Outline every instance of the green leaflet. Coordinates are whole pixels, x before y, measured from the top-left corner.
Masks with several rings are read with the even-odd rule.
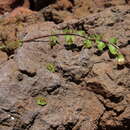
[[[75,37],[76,36],[69,35],[65,35],[65,40],[68,45],[70,45],[74,43]]]
[[[19,47],[22,47],[23,45],[23,41],[21,40],[19,40]]]
[[[83,43],[85,48],[91,48],[92,46],[92,41],[90,40],[84,40],[84,42]]]
[[[54,64],[49,63],[47,66],[47,68],[49,71],[54,73],[56,70],[56,68]]]
[[[50,46],[52,47],[59,43],[58,40],[57,36],[50,36]]]
[[[111,44],[116,44],[118,40],[116,40],[118,39],[114,37],[110,39],[109,42]]]
[[[8,48],[4,45],[1,45],[0,47],[0,51],[1,50]]]
[[[103,50],[106,46],[106,44],[104,42],[100,41],[96,41],[97,45],[98,43],[97,47],[99,51],[103,51]]]
[[[45,99],[46,98],[41,97],[37,97],[36,100],[36,104],[42,106],[48,105],[47,104],[47,103]]]
[[[65,34],[64,38],[65,38],[66,43],[69,45],[73,44],[75,39],[75,36],[71,35],[72,32],[73,34],[74,32],[74,30],[70,29],[64,29],[63,31]],[[71,34],[69,35],[68,35],[66,34]]]
[[[89,36],[90,40],[91,38],[97,40],[95,41],[100,41],[102,38],[102,36],[98,34],[93,34]]]
[[[68,33],[69,31],[69,29],[65,28],[63,31],[63,33]]]
[[[125,64],[125,58],[123,54],[118,54],[117,58],[117,62],[120,66],[121,65]]]
[[[118,49],[114,46],[110,44],[108,46],[110,53],[114,55],[118,55]]]
[[[75,30],[69,29],[68,30],[67,28],[63,30],[63,33],[67,33],[65,34],[70,33],[74,33]]]
[[[77,35],[78,34],[82,36],[85,35],[85,31],[81,30],[77,31]]]

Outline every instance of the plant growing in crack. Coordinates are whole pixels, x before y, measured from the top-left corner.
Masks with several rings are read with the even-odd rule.
[[[66,29],[63,31],[66,35],[64,37],[67,44],[67,45],[71,45],[74,44],[75,40],[75,36],[73,35],[68,35],[66,34],[70,34],[74,33],[74,30],[70,30]]]
[[[56,68],[54,64],[53,63],[49,63],[47,66],[47,70],[49,70],[49,71],[54,73],[55,71],[56,73]]]
[[[86,48],[90,49],[92,46],[92,41],[88,39],[87,39],[83,41],[83,46]]]
[[[82,42],[83,42],[82,46],[89,49],[96,46],[97,50],[102,53],[103,53],[103,52],[106,47],[109,51],[110,55],[112,55],[116,57],[117,61],[118,64],[121,65],[125,64],[125,59],[124,55],[120,52],[120,48],[116,45],[118,41],[117,38],[114,37],[112,38],[108,41],[106,41],[102,40],[102,36],[98,34],[87,35],[84,30],[78,30],[67,29],[63,30],[63,33],[56,33],[52,32],[52,34],[48,35],[50,34],[42,36],[34,37],[33,38],[21,41],[18,43],[22,43],[21,45],[25,42],[31,42],[38,39],[43,38],[49,38],[50,42],[50,44],[51,48],[52,48],[58,44],[59,44],[58,37],[60,36],[64,36],[66,42],[68,46],[72,46],[70,45],[74,44],[76,36],[77,37],[79,37],[83,39]],[[55,66],[51,64],[49,64],[47,68],[49,71],[54,72],[55,72]],[[6,46],[2,46],[3,49]]]
[[[53,36],[54,32],[52,32],[52,36],[49,37],[50,42],[49,43],[51,48],[52,48],[58,44],[59,44],[58,39],[58,37],[54,35]]]

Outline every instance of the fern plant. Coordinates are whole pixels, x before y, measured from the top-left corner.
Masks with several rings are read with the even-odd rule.
[[[66,41],[67,45],[71,45],[74,44],[76,37],[79,37],[83,39],[83,47],[86,48],[91,49],[89,48],[95,47],[95,43],[96,45],[96,47],[98,51],[103,52],[106,47],[108,49],[110,54],[115,56],[117,60],[117,63],[121,65],[124,64],[125,64],[125,59],[124,55],[120,52],[120,48],[117,45],[118,39],[114,37],[112,38],[108,41],[106,41],[102,40],[102,36],[98,34],[93,34],[88,36],[85,32],[86,31],[80,30],[74,30],[70,29],[66,29],[62,31],[64,32],[62,33],[58,33],[58,34],[53,32],[53,34],[49,35],[40,36],[38,37],[34,37],[34,38],[23,41],[24,42],[28,42],[41,38],[49,37],[50,39],[50,44],[51,48],[52,48],[58,44],[59,43],[58,41],[58,37],[60,36],[64,36],[65,40],[65,43]],[[51,66],[51,67],[48,68],[55,68]]]

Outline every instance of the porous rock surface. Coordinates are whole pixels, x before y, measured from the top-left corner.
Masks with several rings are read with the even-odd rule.
[[[10,12],[14,9],[18,7],[24,7],[29,8],[36,11],[36,10],[41,12],[42,13],[45,20],[54,21],[56,22],[54,23],[60,23],[67,20],[72,19],[77,19],[82,18],[88,15],[93,13],[102,11],[105,8],[113,7],[119,5],[128,5],[130,4],[129,0],[112,0],[106,1],[108,0],[0,0],[0,14],[4,14],[5,13]]]
[[[69,27],[75,29],[83,29],[89,34],[94,33],[98,33],[102,35],[105,40],[107,40],[111,37],[117,37],[119,40],[119,45],[126,56],[127,60],[127,64],[121,68],[116,65],[115,60],[110,57],[107,51],[106,51],[100,56],[96,54],[96,48],[88,49],[83,48],[80,41],[77,37],[75,44],[77,44],[71,49],[67,48],[66,44],[63,37],[59,37],[60,44],[58,44],[52,49],[51,49],[47,38],[38,39],[37,41],[25,42],[22,47],[18,48],[10,58],[4,54],[0,54],[5,58],[0,59],[0,130],[129,130],[130,128],[130,80],[130,63],[129,59],[130,55],[129,50],[130,50],[129,39],[130,35],[129,31],[130,11],[129,6],[115,6],[107,9],[99,13],[96,13],[80,20],[76,20],[70,21],[57,25],[52,22],[44,22],[38,21],[37,23],[33,23],[25,27],[19,37],[25,40],[36,36],[45,35],[60,31],[65,27]],[[36,102],[36,97],[43,96],[47,101],[47,105],[43,106],[39,106]],[[56,69],[56,72],[51,72],[47,69],[47,65],[51,63],[55,65]]]
[[[52,3],[45,7],[40,9],[40,11],[43,15],[45,20],[54,21],[56,23],[60,23],[64,21],[67,21],[71,19],[78,19],[83,18],[89,15],[90,14],[97,13],[95,12],[100,12],[106,8],[113,7],[120,5],[129,5],[130,3],[130,1],[128,0],[58,0],[53,3]]]

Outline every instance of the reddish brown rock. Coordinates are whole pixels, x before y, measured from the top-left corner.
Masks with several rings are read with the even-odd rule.
[[[24,0],[24,4],[21,6],[28,8],[30,7],[30,3],[29,0]]]
[[[19,0],[0,0],[0,13],[2,13],[6,12],[11,11],[13,7]]]
[[[58,0],[56,4],[56,8],[69,9],[73,7],[73,4],[68,0]]]
[[[130,46],[129,46],[126,48],[121,49],[121,53],[123,53],[124,54],[127,61],[126,61],[129,65],[130,63]]]
[[[8,57],[6,53],[1,51],[0,52],[0,64],[1,64],[8,60]]]
[[[8,16],[12,17],[21,16],[22,18],[23,14],[25,16],[31,15],[35,13],[37,12],[35,12],[23,7],[19,7],[15,9],[10,13],[10,15]]]
[[[0,0],[0,14],[4,14],[3,13],[12,11],[13,9],[19,6],[22,6],[28,8],[30,7],[30,3],[29,0]]]
[[[24,42],[22,46],[15,51],[12,59],[0,65],[0,130],[42,130],[96,130],[130,130],[130,88],[130,74],[129,67],[120,68],[112,63],[117,59],[110,58],[107,48],[101,55],[97,55],[96,48],[88,49],[82,47],[82,43],[78,44],[79,40],[75,38],[75,45],[70,48],[66,43],[63,37],[58,36],[59,43],[51,49],[48,38],[43,38],[30,42]],[[115,37],[124,45],[129,42],[129,28],[130,14],[129,7],[125,6],[118,6],[120,7],[109,8],[81,20],[68,21],[60,25],[56,25],[52,22],[39,22],[33,18],[34,23],[28,22],[29,18],[28,14],[31,14],[29,10],[24,10],[24,8],[18,8],[10,14],[13,16],[23,15],[25,19],[19,19],[23,21],[15,21],[13,26],[7,23],[3,24],[1,32],[8,31],[7,36],[11,38],[18,35],[14,35],[18,28],[13,28],[22,24],[24,32],[21,38],[23,40],[32,38],[38,36],[50,34],[54,31],[56,33],[60,32],[63,28],[71,27],[75,29],[81,27],[86,30],[87,33],[94,32],[99,33],[107,38]],[[36,98],[40,96],[45,98],[47,102],[47,106],[39,106],[36,102]],[[54,73],[49,71],[46,66],[53,63],[56,69]],[[130,45],[124,46],[126,58],[130,56],[129,49],[130,51]],[[121,45],[119,41],[117,45]],[[9,28],[4,28],[8,25]]]

